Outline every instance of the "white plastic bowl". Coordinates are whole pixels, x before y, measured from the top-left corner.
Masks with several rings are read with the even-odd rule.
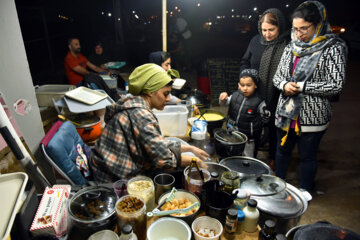
[[[192,235],[191,230],[187,223],[184,221],[179,219],[167,217],[162,217],[164,218],[160,218],[151,224],[147,230],[147,239],[150,240],[190,240]]]
[[[119,238],[117,234],[113,231],[109,230],[103,230],[98,232],[97,232],[91,235],[88,240],[118,240]]]
[[[192,230],[194,234],[195,240],[216,240],[220,239],[220,237],[223,231],[223,227],[221,223],[216,219],[211,217],[205,216],[201,216],[193,221],[192,226]],[[214,237],[205,237],[201,236],[196,232],[201,228],[206,228],[214,230],[216,234]]]

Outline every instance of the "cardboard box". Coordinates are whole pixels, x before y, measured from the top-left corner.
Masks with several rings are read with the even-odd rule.
[[[70,186],[65,186],[57,185],[50,188],[46,188],[44,192],[40,203],[31,226],[30,230],[33,235],[37,235],[44,234],[59,237],[67,233],[67,203],[69,198],[70,192]]]

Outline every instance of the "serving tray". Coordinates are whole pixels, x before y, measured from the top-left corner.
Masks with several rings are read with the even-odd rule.
[[[66,92],[65,95],[67,97],[78,101],[89,105],[92,105],[106,98],[107,96],[108,95],[98,91],[96,91],[86,87],[80,86],[82,87],[79,87],[70,91]]]

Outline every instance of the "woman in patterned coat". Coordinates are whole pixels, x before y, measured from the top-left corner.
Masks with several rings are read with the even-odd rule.
[[[331,109],[330,98],[338,95],[341,91],[345,82],[345,71],[347,48],[343,41],[336,35],[331,33],[331,29],[328,22],[326,8],[319,1],[308,1],[299,5],[292,15],[292,40],[285,49],[273,80],[274,84],[281,92],[276,110],[275,123],[278,135],[276,155],[276,175],[285,179],[293,148],[297,143],[300,160],[300,187],[309,191],[313,190],[315,177],[317,169],[317,161],[316,156],[321,139],[329,125],[331,117]]]

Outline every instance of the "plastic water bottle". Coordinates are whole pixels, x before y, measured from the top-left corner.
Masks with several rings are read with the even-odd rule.
[[[136,235],[133,231],[132,226],[128,224],[127,224],[123,226],[121,231],[121,235],[119,239],[120,240],[136,240],[138,239]]]
[[[245,218],[243,226],[243,229],[245,232],[252,233],[257,231],[257,226],[259,218],[259,212],[257,208],[257,201],[253,199],[249,199],[247,202],[247,206],[243,209],[244,215],[245,213]]]
[[[128,84],[129,84],[126,80],[125,85],[125,91],[128,92],[129,90],[129,88]]]

